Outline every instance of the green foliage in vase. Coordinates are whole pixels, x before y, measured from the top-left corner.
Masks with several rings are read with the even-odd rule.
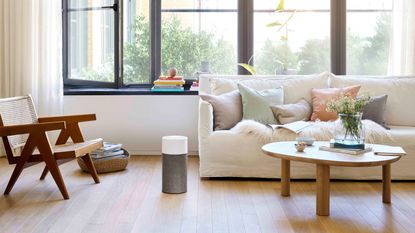
[[[364,95],[357,98],[352,97],[349,95],[343,94],[336,98],[330,100],[327,104],[327,111],[332,112],[337,112],[339,116],[339,121],[340,119],[345,132],[344,136],[346,140],[349,134],[350,136],[357,140],[359,138],[361,129],[361,113],[364,107],[370,100],[370,95]]]
[[[342,94],[337,98],[331,99],[333,100],[328,101],[327,106],[327,111],[331,112],[335,112],[343,114],[353,115],[362,112],[363,108],[370,100],[370,96],[368,95],[363,95],[358,98],[355,98],[351,96],[346,94]]]

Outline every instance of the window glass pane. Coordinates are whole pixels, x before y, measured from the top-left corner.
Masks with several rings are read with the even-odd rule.
[[[79,8],[94,7],[111,6],[114,4],[114,0],[69,0],[69,8]]]
[[[329,10],[330,8],[330,2],[328,1],[314,0],[286,0],[284,5],[284,9],[287,10],[297,9],[318,10],[322,10],[320,9]],[[279,3],[279,0],[254,0],[255,8],[257,10],[276,10],[277,7]]]
[[[169,0],[164,0],[162,3],[162,38],[161,42],[162,64],[161,70],[162,74],[166,74],[169,67],[176,67],[179,75],[189,78],[194,77],[201,72],[207,72],[225,74],[236,74],[237,70],[237,0],[185,0],[181,1]]]
[[[386,75],[388,70],[389,51],[390,45],[391,26],[392,0],[347,0],[347,74],[372,75]]]
[[[286,1],[285,9],[280,12],[276,10],[280,0],[256,0],[254,3],[254,66],[259,74],[308,74],[317,73],[330,70],[330,0],[296,0]],[[275,26],[270,26],[273,22]]]
[[[69,69],[68,68],[69,78],[74,79],[114,82],[114,14],[113,10],[98,10],[96,11],[69,11]]]
[[[149,0],[131,0],[127,1],[124,1],[124,68],[123,66],[124,74],[124,83],[129,84],[143,84],[150,83],[150,44],[149,11]]]

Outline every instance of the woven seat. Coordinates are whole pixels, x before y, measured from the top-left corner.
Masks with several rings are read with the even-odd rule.
[[[91,171],[91,175],[96,183],[100,183],[89,153],[103,146],[103,139],[97,139],[89,141],[84,141],[81,131],[79,127],[79,122],[90,121],[96,120],[95,114],[49,117],[38,118],[31,96],[24,96],[12,98],[0,99],[0,137],[2,137],[7,157],[9,164],[16,164],[15,168],[4,193],[9,194],[23,169],[40,162],[45,162],[46,165],[43,171],[40,180],[44,179],[48,173],[50,171],[64,198],[69,199],[68,193],[58,166],[67,161],[80,157],[85,163]],[[56,146],[51,146],[46,132],[60,130],[59,136],[56,142]],[[68,139],[72,139],[72,143],[67,143]]]

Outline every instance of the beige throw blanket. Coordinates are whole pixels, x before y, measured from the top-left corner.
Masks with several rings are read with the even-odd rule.
[[[319,141],[327,141],[334,138],[334,134],[336,125],[334,122],[313,122],[312,125],[306,128],[298,134],[283,128],[280,128],[274,131],[271,127],[265,125],[252,120],[243,120],[230,130],[232,132],[238,134],[252,135],[256,137],[265,144],[267,143],[281,141],[294,141],[298,137],[312,137]],[[390,135],[386,129],[374,122],[369,120],[362,120],[365,131],[365,139],[366,143],[382,143],[392,140]]]

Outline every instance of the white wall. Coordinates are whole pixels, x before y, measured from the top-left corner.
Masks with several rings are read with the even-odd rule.
[[[188,137],[189,154],[197,154],[198,148],[197,132],[198,116],[198,96],[158,96],[153,95],[149,96],[64,96],[64,114],[97,113],[97,121],[81,123],[81,130],[83,131],[85,139],[90,139],[101,137],[106,141],[120,143],[124,144],[126,149],[132,154],[160,154],[161,150],[161,137],[167,135],[182,135]]]

